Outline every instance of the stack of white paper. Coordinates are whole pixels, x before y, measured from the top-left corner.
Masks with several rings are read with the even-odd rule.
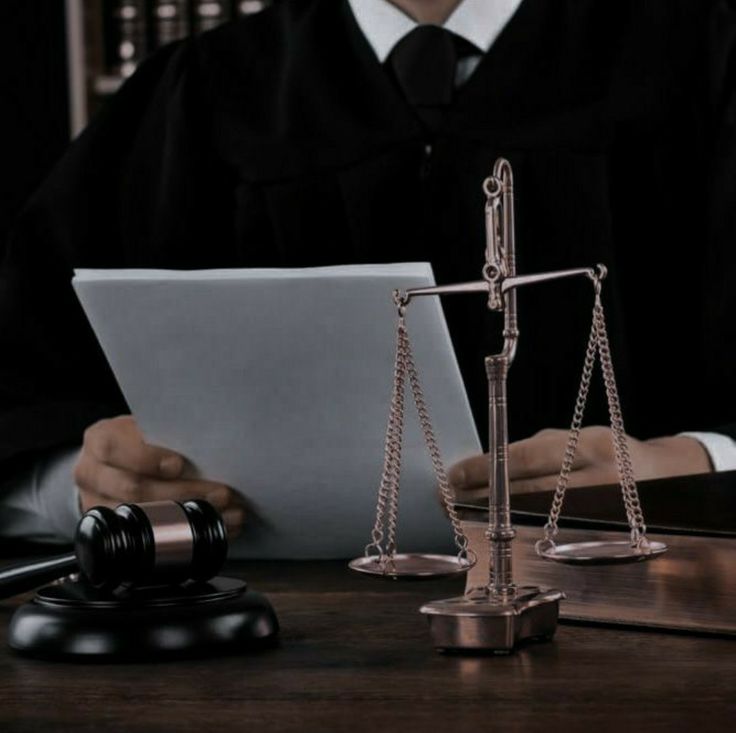
[[[240,556],[279,558],[351,557],[361,553],[373,523],[393,377],[396,313],[391,290],[434,284],[431,268],[427,263],[297,269],[178,271],[148,270],[79,270],[74,279],[75,288],[124,393],[149,443],[166,446],[188,457],[202,476],[233,486],[251,500],[266,523],[247,527],[232,553]],[[447,465],[479,449],[479,443],[439,302],[434,298],[419,298],[408,309],[408,325],[423,386]],[[452,532],[437,499],[436,485],[409,393],[400,508],[399,543],[401,550],[449,550]]]

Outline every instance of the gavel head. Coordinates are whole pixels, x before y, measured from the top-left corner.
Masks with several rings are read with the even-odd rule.
[[[227,533],[221,517],[215,508],[206,501],[191,500],[186,502],[160,501],[136,504],[122,504],[114,510],[104,507],[95,507],[85,513],[78,524],[75,540],[75,550],[80,569],[95,588],[113,589],[122,586],[138,586],[178,584],[187,580],[204,581],[216,575],[223,565],[227,555]]]

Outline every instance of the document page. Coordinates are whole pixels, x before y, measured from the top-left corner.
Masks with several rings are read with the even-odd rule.
[[[373,526],[393,380],[397,313],[391,291],[435,284],[431,268],[427,262],[296,269],[241,269],[194,271],[142,270],[77,270],[74,287],[147,442],[172,448],[188,458],[196,474],[229,485],[247,497],[258,518],[252,517],[231,549],[231,556],[261,558],[349,558],[362,554]],[[481,450],[439,300],[433,296],[413,300],[406,315],[420,377],[446,465]],[[408,387],[398,536],[400,551],[452,551],[452,530],[438,499],[437,486]]]

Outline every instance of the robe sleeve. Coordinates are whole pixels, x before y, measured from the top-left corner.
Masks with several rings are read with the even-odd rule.
[[[201,87],[192,41],[167,47],[146,61],[78,138],[22,212],[5,243],[0,280],[0,473],[15,471],[44,450],[80,443],[85,427],[100,419],[129,411],[70,284],[74,267],[193,267],[209,237],[223,237],[227,213],[226,170],[221,170],[205,118],[209,106]]]

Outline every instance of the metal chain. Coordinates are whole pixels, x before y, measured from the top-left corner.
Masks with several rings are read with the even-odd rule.
[[[632,544],[638,544],[645,539],[646,531],[626,435],[612,361],[604,313],[599,289],[596,294],[596,301],[594,311],[594,318],[596,325],[598,346],[608,404],[611,426],[614,438],[614,450],[627,517],[631,531]]]
[[[413,352],[407,334],[406,349],[407,366],[409,381],[423,434],[445,510],[450,518],[454,536],[454,540],[459,552],[459,557],[466,558],[471,554],[468,548],[468,539],[464,532],[457,512],[455,508],[455,495],[450,485],[432,424],[429,412],[419,379],[413,356]]]
[[[398,376],[395,387],[396,391],[393,408],[395,415],[392,427],[390,423],[388,431],[392,442],[390,472],[390,491],[388,498],[387,531],[386,554],[390,560],[396,555],[397,547],[398,504],[399,495],[405,409],[405,389],[407,370],[407,334],[403,316],[400,316],[397,332],[397,365]]]
[[[554,496],[548,520],[544,528],[544,536],[546,541],[551,542],[558,533],[558,522],[576,453],[586,404],[598,348],[598,341],[597,328],[594,319],[592,324],[586,351],[579,389],[575,404],[573,418],[560,472],[557,482]]]
[[[371,535],[371,541],[365,548],[366,557],[376,550],[382,563],[390,564],[395,556],[397,549],[398,498],[399,494],[403,433],[405,409],[405,384],[408,377],[414,402],[416,406],[420,424],[444,505],[451,522],[459,557],[474,561],[475,555],[468,548],[468,539],[463,530],[454,504],[455,496],[450,485],[435,435],[426,401],[422,390],[404,317],[405,306],[398,299],[399,319],[397,328],[394,379],[389,416],[384,445],[384,460],[381,481],[379,487],[375,522]]]
[[[544,529],[544,539],[537,543],[537,551],[541,552],[554,544],[554,539],[558,533],[558,522],[576,453],[593,370],[597,354],[600,360],[608,406],[615,458],[628,522],[630,527],[632,545],[646,543],[646,531],[626,435],[612,361],[601,294],[601,278],[597,276],[594,280],[595,298],[591,328],[569,436],[548,519]]]
[[[384,444],[384,459],[381,479],[379,487],[375,522],[371,535],[371,541],[365,548],[366,556],[370,555],[372,550],[376,550],[382,560],[395,553],[396,543],[396,519],[401,458],[403,428],[406,363],[404,358],[405,328],[403,317],[400,313],[396,337],[396,351],[394,367],[394,375],[389,415]],[[388,530],[388,541],[384,547],[385,532],[384,527]]]

